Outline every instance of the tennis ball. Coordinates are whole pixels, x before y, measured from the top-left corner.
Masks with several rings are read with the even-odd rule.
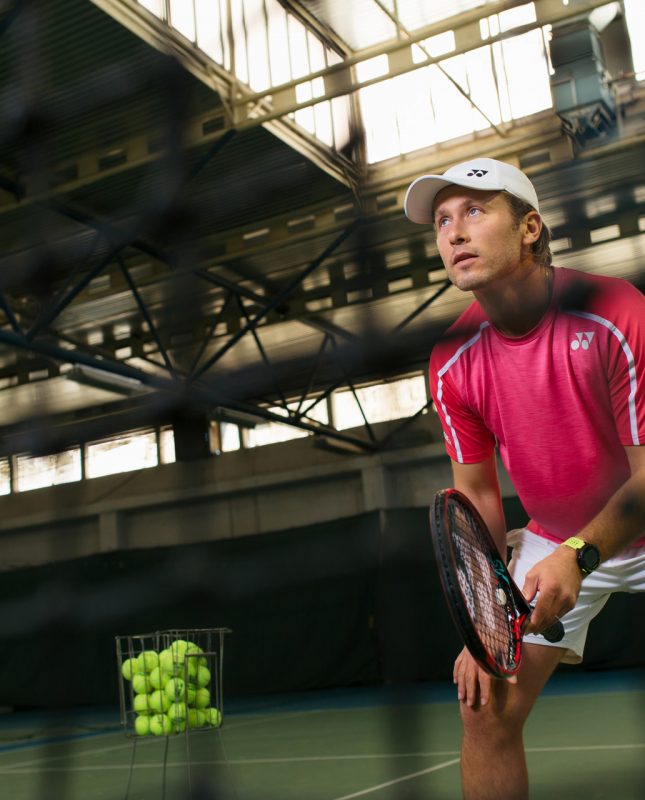
[[[210,707],[203,710],[202,714],[203,713],[205,717],[205,723],[207,726],[218,727],[221,725],[222,716],[220,711],[214,707]]]
[[[195,703],[194,704],[197,709],[204,709],[210,705],[210,693],[208,689],[204,688],[201,688],[196,691]]]
[[[133,674],[137,672],[137,668],[138,658],[129,658],[123,661],[121,669],[122,675],[128,681],[132,680]]]
[[[149,707],[156,712],[166,712],[171,704],[170,698],[166,695],[164,691],[156,690],[149,695]]]
[[[135,712],[140,715],[150,715],[154,713],[154,710],[150,703],[150,696],[147,694],[138,694],[134,696],[133,707]]]
[[[187,722],[185,718],[184,720],[178,721],[172,723],[173,728],[173,732],[177,734],[185,731],[187,726]]]
[[[179,639],[172,642],[169,649],[172,651],[174,657],[177,658],[183,659],[185,656],[192,643],[184,640]]]
[[[187,711],[187,722],[189,728],[199,728],[204,727],[206,719],[205,715],[203,711],[196,709],[192,708]]]
[[[152,671],[155,667],[159,666],[159,654],[155,651],[144,651],[138,656],[137,663],[138,668],[136,672],[148,673]]]
[[[169,735],[173,730],[172,724],[169,718],[164,714],[155,714],[150,719],[150,733],[156,736]]]
[[[156,667],[149,673],[149,680],[150,684],[153,689],[164,689],[170,679],[170,675],[162,671],[160,667]]]
[[[134,723],[134,728],[137,735],[142,736],[146,736],[150,734],[150,716],[137,716]]]
[[[180,667],[179,663],[174,660],[172,652],[168,649],[165,649],[159,655],[159,666],[162,671],[170,675],[178,674]],[[176,668],[177,674],[175,671]]]
[[[148,692],[153,688],[150,680],[148,675],[142,673],[138,673],[133,676],[132,681],[133,690],[137,694],[144,694]]]
[[[185,703],[181,702],[176,702],[171,704],[168,710],[167,715],[174,726],[186,720],[187,714],[187,708]]]
[[[192,706],[195,704],[197,688],[193,684],[189,683],[186,687],[186,695],[185,699],[187,704]]]
[[[196,679],[196,683],[198,687],[202,688],[208,686],[211,680],[211,675],[210,671],[207,667],[203,666],[199,666],[197,670]]]
[[[166,685],[164,691],[167,697],[171,700],[181,700],[185,697],[186,691],[184,679],[176,677],[169,680]]]

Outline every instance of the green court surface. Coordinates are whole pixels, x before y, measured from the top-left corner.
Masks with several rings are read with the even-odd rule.
[[[85,710],[63,718],[27,712],[7,714],[0,718],[0,797],[10,800],[114,800],[126,797],[131,760],[133,767],[128,797],[137,800],[194,798],[229,800],[349,800],[355,798],[390,800],[421,798],[444,800],[459,799],[459,717],[453,686],[421,686],[404,688],[335,690],[326,692],[254,699],[229,704],[222,729],[163,739],[139,739],[133,756],[133,742],[119,730],[116,712]],[[641,677],[628,672],[597,675],[569,674],[553,681],[539,701],[527,727],[526,739],[533,799],[640,800],[645,796],[645,690]],[[163,761],[168,743],[165,787]],[[191,763],[189,787],[187,761]]]

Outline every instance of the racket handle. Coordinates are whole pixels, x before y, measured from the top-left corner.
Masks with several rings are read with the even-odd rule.
[[[561,641],[564,635],[564,628],[562,623],[560,620],[556,620],[556,622],[541,632],[541,635],[548,641],[553,643]]]
[[[562,623],[558,618],[554,623],[539,634],[548,641],[553,643],[561,641],[564,636],[564,628]],[[531,611],[533,610],[534,606],[530,606]]]

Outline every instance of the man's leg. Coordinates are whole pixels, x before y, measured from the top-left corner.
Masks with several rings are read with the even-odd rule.
[[[564,654],[565,649],[525,643],[517,684],[511,684],[504,680],[494,680],[490,700],[484,707],[478,703],[471,707],[461,702],[461,713],[464,731],[463,736],[461,765],[464,800],[528,800],[528,779],[522,733],[524,724],[539,694]]]

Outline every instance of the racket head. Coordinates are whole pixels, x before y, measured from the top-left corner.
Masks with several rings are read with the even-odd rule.
[[[436,493],[430,515],[433,544],[442,586],[451,614],[466,647],[484,670],[496,677],[509,677],[519,670],[521,658],[522,626],[531,609],[513,581],[481,516],[465,495],[454,489],[446,489]]]

